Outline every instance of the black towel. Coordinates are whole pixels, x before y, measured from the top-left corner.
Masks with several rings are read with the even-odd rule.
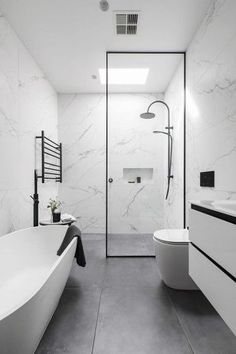
[[[85,267],[86,263],[83,247],[81,237],[81,232],[78,227],[74,226],[76,225],[73,225],[69,226],[61,245],[57,252],[57,255],[60,256],[69,244],[73,239],[74,237],[78,237],[76,250],[75,254],[75,257],[77,261],[77,264],[83,267]]]

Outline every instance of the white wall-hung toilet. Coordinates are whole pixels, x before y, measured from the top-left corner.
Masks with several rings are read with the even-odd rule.
[[[197,290],[198,288],[191,278],[188,273],[188,261],[189,233],[187,229],[165,229],[163,230],[159,230],[155,232],[153,238],[155,245],[155,249],[156,259],[160,274],[162,279],[166,285],[172,288],[182,290]]]

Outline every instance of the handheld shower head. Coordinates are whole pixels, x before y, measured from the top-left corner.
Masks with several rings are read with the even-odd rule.
[[[163,131],[155,130],[152,132],[155,134],[164,134],[171,137],[172,138],[171,134],[168,132],[168,133]]]

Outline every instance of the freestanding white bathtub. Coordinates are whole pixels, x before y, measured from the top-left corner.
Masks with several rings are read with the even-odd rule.
[[[0,354],[30,354],[34,353],[51,318],[57,306],[61,295],[66,283],[71,267],[75,252],[77,239],[73,239],[61,256],[57,256],[57,251],[63,239],[68,226],[54,226],[30,228],[14,232],[0,237]]]

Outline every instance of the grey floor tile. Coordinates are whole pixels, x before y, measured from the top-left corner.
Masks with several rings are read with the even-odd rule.
[[[155,289],[151,288],[125,288],[121,289],[113,288],[107,288],[103,290],[93,354],[169,354],[179,354],[192,353],[168,297],[162,285]]]
[[[153,234],[148,234],[150,235],[144,235],[144,240],[147,250],[147,254],[151,255],[155,255],[155,245],[153,239]]]
[[[35,354],[91,354],[95,329],[98,308],[101,290],[97,289],[88,289],[73,288],[69,289],[65,289],[57,309],[46,331]]]
[[[104,236],[88,235],[83,235],[83,244],[86,260],[86,267],[84,268],[78,266],[75,260],[74,260],[71,272],[67,282],[66,287],[80,287],[84,286],[91,287],[101,287],[103,283],[105,271],[106,264],[105,251],[105,240]]]
[[[96,325],[100,296],[102,290],[101,304],[93,354],[133,354],[176,354],[192,353],[192,349],[195,354],[236,354],[236,338],[231,332],[201,292],[190,292],[176,291],[165,287],[160,278],[156,263],[154,258],[105,258],[105,239],[103,235],[83,235],[83,241],[87,262],[86,268],[81,268],[74,262],[68,282],[58,307],[35,354],[92,354],[92,348]],[[145,240],[151,246],[150,240]]]
[[[167,288],[168,293],[175,307],[181,323],[191,343],[194,353],[199,354],[236,354],[236,338],[212,306],[200,291],[178,291]]]
[[[120,256],[133,255],[135,256],[140,255],[154,255],[154,249],[153,242],[151,234],[108,234],[108,254],[112,256],[116,255]]]
[[[107,287],[132,287],[136,286],[141,287],[157,287],[161,282],[156,263],[154,258],[110,258],[107,262],[106,275],[105,273],[104,286]]]

